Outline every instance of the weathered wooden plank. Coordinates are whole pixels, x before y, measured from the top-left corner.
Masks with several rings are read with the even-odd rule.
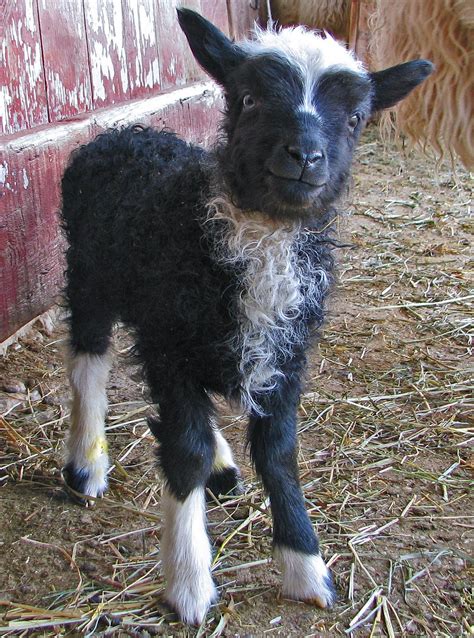
[[[206,147],[212,146],[216,141],[217,126],[221,118],[220,114],[223,106],[223,102],[219,92],[214,89],[202,92],[197,103],[195,98],[189,98],[181,99],[178,108],[171,106],[164,108],[162,115],[162,123],[168,129],[176,131],[180,136],[201,146]]]
[[[209,20],[228,36],[229,34],[229,19],[226,0],[201,0],[201,14]]]
[[[125,23],[120,0],[83,0],[92,89],[92,95],[94,108],[100,107],[122,101],[130,96],[129,83],[129,76],[127,64],[125,42]]]
[[[72,121],[41,128],[28,133],[5,137],[0,152],[0,274],[0,342],[57,301],[64,268],[61,239],[57,216],[60,178],[71,150],[110,126],[139,122],[148,125],[173,128],[188,140],[207,145],[215,137],[219,111],[222,107],[221,95],[210,82],[192,85],[142,100],[132,101],[83,116]]]
[[[176,14],[176,8],[182,5],[181,0],[157,0],[157,21],[156,25],[159,50],[159,61],[162,87],[167,88],[174,85],[179,86],[191,81],[204,78],[205,74],[198,66],[192,55],[184,35],[180,29]],[[186,2],[186,7],[201,12],[200,0],[190,0]]]
[[[21,153],[11,154],[5,159],[9,171],[8,180],[8,193],[5,199],[0,242],[3,246],[1,267],[2,275],[1,288],[3,292],[0,299],[0,327],[4,336],[50,306],[54,295],[58,293],[61,276],[61,253],[57,219],[61,167],[57,149],[49,147],[39,149],[31,147]]]
[[[92,97],[86,35],[82,1],[74,0],[38,0],[38,6],[43,48],[44,67],[47,90],[49,117],[51,122],[69,118],[92,108]]]
[[[10,0],[5,7],[4,15],[0,17],[3,34],[0,44],[0,133],[11,133],[30,128],[48,121],[48,115],[44,75],[42,65],[41,42],[37,11],[36,0]]]
[[[159,18],[155,0],[123,0],[127,63],[130,86],[130,94],[132,98],[141,97],[160,88],[160,74],[159,55],[156,24]]]
[[[238,40],[249,36],[253,28],[255,23],[258,19],[258,5],[259,3],[254,0],[228,0],[229,19],[230,25],[230,31],[233,38]]]

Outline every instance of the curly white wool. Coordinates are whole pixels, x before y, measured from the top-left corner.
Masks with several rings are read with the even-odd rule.
[[[257,394],[273,389],[282,373],[280,366],[289,357],[294,346],[302,342],[305,336],[295,319],[300,316],[304,308],[321,302],[322,296],[328,286],[328,276],[324,269],[315,265],[305,254],[304,250],[307,234],[298,221],[291,225],[282,225],[258,213],[244,214],[225,197],[217,197],[208,202],[209,220],[222,220],[226,222],[225,231],[217,234],[218,240],[214,239],[214,257],[218,263],[243,268],[241,279],[241,291],[238,302],[238,331],[232,339],[231,345],[240,358],[239,368],[242,378],[242,403],[245,408],[260,412],[261,408],[256,403],[253,397]]]

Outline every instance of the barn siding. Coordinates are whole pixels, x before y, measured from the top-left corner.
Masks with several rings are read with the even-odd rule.
[[[69,0],[38,0],[39,20],[40,24],[49,118],[50,122],[66,119],[92,109],[92,93],[84,16],[82,3]]]
[[[229,13],[230,35],[235,39],[241,39],[249,36],[251,30],[255,22],[258,18],[258,11],[259,3],[255,0],[251,0],[243,2],[242,0],[227,0],[228,11]]]
[[[160,18],[157,24],[157,38],[160,43],[160,67],[163,89],[175,85],[180,86],[189,81],[204,77],[203,72],[199,68],[193,57],[179,26],[176,16],[176,7],[182,5],[181,0],[157,0],[158,11]],[[201,11],[200,0],[187,0],[186,7]]]
[[[48,122],[48,114],[44,73],[42,57],[40,31],[37,11],[36,0],[25,0],[21,2],[14,2],[10,1],[8,9],[4,14],[8,21],[3,25],[4,29],[0,44],[0,133],[12,133]]]
[[[159,60],[156,54],[160,44],[158,40],[156,27],[159,17],[158,9],[155,0],[143,0],[139,3],[134,0],[124,0],[123,4],[124,30],[130,97],[134,98],[143,97],[151,92],[159,89],[161,85],[161,79]]]
[[[62,240],[58,225],[59,185],[66,161],[72,149],[92,138],[107,127],[135,122],[175,129],[187,139],[206,145],[214,138],[222,104],[220,93],[207,79],[192,57],[184,37],[177,24],[175,9],[178,0],[27,0],[6,0],[4,36],[0,50],[0,178],[0,342],[59,300],[63,274]],[[241,34],[247,31],[255,15],[245,0],[187,0],[186,5],[196,8],[228,33]]]
[[[91,82],[93,107],[98,108],[128,99],[130,94],[129,70],[127,64],[126,49],[125,22],[121,4],[111,0],[84,0],[83,5],[87,53]]]

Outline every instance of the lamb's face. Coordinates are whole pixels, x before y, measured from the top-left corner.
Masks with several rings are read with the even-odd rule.
[[[348,177],[354,148],[365,122],[374,111],[393,106],[426,78],[433,69],[432,63],[422,60],[417,60],[369,74],[346,48],[327,35],[320,35],[301,27],[265,31],[257,29],[253,40],[235,44],[205,19],[191,10],[179,10],[178,17],[196,59],[225,90],[227,110],[223,127],[227,137],[220,150],[220,167],[234,204],[244,209],[263,212],[272,217],[312,219],[317,222],[339,196]]]
[[[309,56],[306,48],[300,58],[293,52],[265,50],[249,57],[230,74],[226,88],[227,112],[225,127],[228,142],[223,156],[227,179],[239,205],[244,208],[259,210],[276,217],[318,217],[339,196],[349,173],[354,146],[370,113],[373,89],[369,76],[353,59],[350,54],[333,40],[320,38],[301,30],[293,30],[291,35],[308,39],[313,51]],[[335,59],[339,64],[326,63],[328,58]]]

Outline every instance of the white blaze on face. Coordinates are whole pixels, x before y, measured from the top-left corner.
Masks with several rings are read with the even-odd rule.
[[[358,73],[365,73],[362,63],[354,58],[353,54],[328,33],[320,34],[299,26],[277,30],[273,29],[265,30],[256,28],[254,34],[255,39],[241,44],[242,48],[251,55],[277,54],[285,59],[296,68],[303,82],[303,92],[301,104],[299,110],[317,115],[313,101],[314,91],[318,80],[324,72],[332,68],[351,71]]]

